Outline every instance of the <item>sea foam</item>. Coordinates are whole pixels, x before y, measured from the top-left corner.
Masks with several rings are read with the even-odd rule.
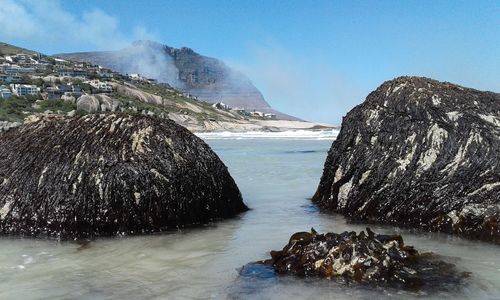
[[[275,132],[259,131],[235,132],[224,131],[222,132],[212,132],[194,133],[199,137],[203,139],[282,139],[305,140],[333,140],[338,136],[339,131],[335,129],[330,130],[295,130]]]

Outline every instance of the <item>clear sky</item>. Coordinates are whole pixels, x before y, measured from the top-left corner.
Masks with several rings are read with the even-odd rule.
[[[231,1],[214,0],[144,1],[50,1],[0,0],[0,40],[49,54],[65,52],[114,49],[124,47],[135,39],[151,39],[175,47],[187,46],[202,54],[218,58],[247,74],[274,108],[309,120],[340,124],[342,117],[353,107],[362,102],[368,93],[386,80],[403,75],[425,76],[483,90],[500,92],[500,1],[318,1],[245,0]]]

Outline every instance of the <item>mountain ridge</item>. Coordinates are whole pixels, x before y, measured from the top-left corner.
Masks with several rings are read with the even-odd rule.
[[[298,118],[274,110],[267,102],[261,93],[244,74],[229,67],[222,61],[216,58],[205,56],[187,47],[177,48],[151,41],[136,41],[129,47],[113,51],[80,52],[55,54],[54,57],[92,63],[126,74],[136,73],[165,82],[180,90],[195,96],[199,99],[211,103],[222,102],[234,108],[243,108],[249,110],[256,110],[268,113],[275,113],[279,118],[298,120]]]

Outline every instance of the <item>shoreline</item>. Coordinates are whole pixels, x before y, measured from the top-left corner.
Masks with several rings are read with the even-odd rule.
[[[205,121],[202,125],[198,124],[181,124],[195,134],[216,133],[228,132],[235,133],[260,132],[278,132],[301,131],[321,132],[322,131],[340,130],[340,127],[330,124],[302,121],[280,120],[247,120],[244,122],[212,121]]]

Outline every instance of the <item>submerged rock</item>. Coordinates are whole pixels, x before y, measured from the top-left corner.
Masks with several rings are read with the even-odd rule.
[[[163,231],[185,225],[205,223],[213,219],[229,217],[247,209],[242,200],[240,192],[225,166],[207,144],[184,128],[171,121],[151,117],[116,114],[98,114],[72,118],[59,116],[45,117],[4,133],[0,134],[0,234],[45,235],[67,238]]]
[[[414,247],[405,245],[400,235],[384,235],[376,234],[367,227],[367,234],[363,230],[359,234],[352,232],[318,234],[313,228],[311,232],[299,232],[292,235],[288,244],[280,251],[271,251],[271,259],[261,262],[265,265],[269,265],[279,274],[285,274],[312,277],[316,276],[330,279],[341,278],[350,281],[375,285],[385,285],[410,289],[431,289],[450,284],[460,284],[469,274],[457,271],[454,265],[440,260],[430,253],[420,254]]]
[[[411,77],[402,77],[385,83],[367,97],[366,101],[349,112],[343,121],[340,133],[329,151],[321,181],[312,201],[324,208],[339,212],[358,220],[383,222],[457,234],[472,238],[500,243],[500,94],[479,91],[425,78]]]

